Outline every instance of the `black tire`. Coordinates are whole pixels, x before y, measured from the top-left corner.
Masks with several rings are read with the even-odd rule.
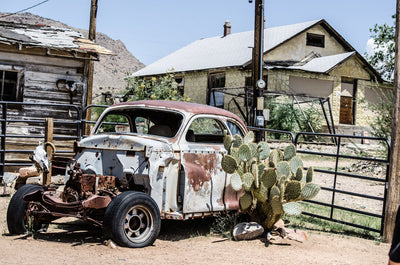
[[[148,195],[144,193],[135,191],[126,191],[115,197],[108,206],[105,212],[103,226],[106,239],[110,238],[120,246],[126,247],[137,248],[145,247],[153,244],[159,234],[161,226],[161,220],[159,208],[154,200]]]
[[[27,194],[39,190],[44,189],[40,186],[28,184],[21,187],[17,191],[13,196],[10,201],[7,212],[7,221],[8,229],[10,234],[23,234],[27,232],[26,219],[25,215],[28,202],[23,201],[23,197]]]

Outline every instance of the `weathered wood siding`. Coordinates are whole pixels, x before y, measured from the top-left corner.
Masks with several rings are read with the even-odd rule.
[[[19,85],[20,95],[23,103],[56,104],[71,104],[80,108],[85,104],[86,80],[84,76],[85,61],[81,59],[58,58],[44,55],[34,55],[23,53],[8,52],[4,50],[0,52],[0,70],[16,70],[19,74]],[[6,150],[33,150],[38,143],[43,138],[28,138],[31,136],[39,136],[44,135],[44,119],[50,117],[54,119],[54,137],[61,136],[77,136],[77,125],[72,123],[79,119],[77,111],[72,107],[63,107],[51,105],[12,105],[7,108],[7,128],[6,133],[9,135],[24,135],[28,137],[24,138],[7,138],[6,143]],[[82,84],[72,98],[68,90],[57,88],[56,84],[59,79],[78,82]],[[11,162],[19,162],[27,160],[29,154],[15,153],[6,153],[6,161]],[[66,141],[62,140],[55,140],[58,151],[63,150],[71,150],[73,140]],[[19,121],[14,120],[23,120],[23,122]]]

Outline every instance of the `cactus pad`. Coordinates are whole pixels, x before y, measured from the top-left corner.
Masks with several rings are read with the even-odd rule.
[[[292,201],[296,199],[300,196],[301,190],[301,184],[300,182],[296,180],[292,180],[287,183],[285,190],[285,197],[286,201]]]
[[[302,199],[306,199],[306,200],[314,198],[318,193],[320,191],[320,187],[317,184],[313,183],[306,183],[302,189],[301,191],[301,195]]]
[[[234,173],[231,177],[230,183],[232,187],[235,191],[238,191],[242,189],[242,183],[240,175],[236,173]]]
[[[307,170],[306,177],[306,181],[307,183],[311,183],[313,180],[313,167],[309,167]]]
[[[253,131],[249,131],[244,137],[243,139],[243,143],[245,144],[249,144],[253,142],[254,140],[254,133]]]
[[[298,203],[294,202],[290,202],[285,204],[284,203],[283,208],[284,212],[288,215],[297,216],[301,214],[302,210],[301,205]]]
[[[229,152],[232,144],[232,137],[230,135],[226,135],[224,138],[224,141],[223,141],[225,149]]]
[[[290,177],[291,175],[290,167],[289,163],[285,161],[280,161],[276,166],[276,170],[278,178],[279,179],[283,176],[285,176]]]
[[[275,167],[278,163],[279,161],[279,154],[277,149],[275,149],[271,151],[269,155],[269,159],[270,165],[271,166]]]
[[[232,144],[233,147],[237,148],[241,146],[243,142],[243,140],[241,136],[237,134],[236,133],[233,137]]]
[[[275,185],[271,188],[270,193],[270,199],[272,199],[272,197],[276,196],[280,196],[280,189]]]
[[[293,175],[293,179],[298,181],[302,181],[303,177],[303,169],[300,167],[298,167],[295,175]]]
[[[250,147],[248,145],[244,144],[242,144],[239,148],[238,152],[238,156],[240,160],[245,161],[245,162],[250,160],[252,158],[251,153]]]
[[[265,187],[269,189],[270,188],[275,185],[275,184],[277,180],[277,176],[276,171],[272,168],[268,168],[266,171],[265,170],[261,176],[261,181]]]
[[[245,173],[242,177],[242,181],[244,189],[247,191],[251,190],[252,187],[254,182],[254,178],[253,174],[249,173]]]
[[[303,163],[301,159],[297,156],[296,156],[292,158],[289,163],[291,168],[291,172],[294,174],[296,174],[297,168],[299,167],[303,168]]]
[[[252,157],[257,159],[258,161],[259,155],[257,147],[257,144],[253,143],[250,143],[249,146],[251,151],[251,155]]]
[[[282,214],[284,212],[281,201],[280,200],[279,196],[273,196],[270,202],[273,214],[278,215],[278,214]]]
[[[295,156],[296,156],[296,149],[294,145],[292,144],[288,145],[284,150],[284,159],[285,161],[289,161],[291,159]]]
[[[240,197],[239,202],[240,209],[241,211],[245,211],[249,209],[252,204],[253,198],[251,193],[250,192],[246,192],[243,196]]]
[[[230,155],[225,155],[222,159],[221,163],[223,170],[229,174],[233,174],[237,168],[237,163],[234,157]]]
[[[268,189],[261,183],[258,189],[254,190],[254,195],[257,199],[259,201],[263,203],[265,203],[268,199]]]
[[[269,145],[265,142],[259,142],[258,145],[259,158],[262,160],[266,159],[266,157],[267,159],[270,153],[270,149]]]
[[[252,165],[251,172],[253,174],[254,178],[254,184],[256,188],[259,188],[259,176],[258,167],[257,163],[253,163]]]

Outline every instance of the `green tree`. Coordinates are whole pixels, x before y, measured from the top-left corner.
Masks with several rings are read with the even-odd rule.
[[[370,29],[371,35],[374,41],[374,52],[372,55],[364,54],[370,64],[381,74],[382,78],[388,81],[393,82],[394,72],[395,44],[395,14],[392,17],[394,21],[392,26],[387,25],[386,23],[382,25],[375,24],[373,28]]]
[[[373,28],[370,29],[372,39],[373,38],[375,47],[373,55],[365,55],[366,58],[371,65],[381,74],[382,78],[390,82],[393,82],[394,74],[395,48],[395,14],[392,17],[394,21],[392,27],[386,24],[380,25],[375,24]],[[382,89],[378,83],[375,89],[378,96],[378,103],[370,103],[369,107],[376,112],[375,117],[371,124],[373,130],[371,135],[378,137],[384,137],[390,139],[393,107],[393,91],[386,89]]]
[[[151,99],[181,101],[190,101],[190,98],[184,96],[182,88],[177,85],[174,78],[174,74],[168,73],[165,75],[156,77],[146,78],[131,76],[126,77],[127,86],[126,87],[126,92],[124,96],[124,101],[134,101],[138,100]]]

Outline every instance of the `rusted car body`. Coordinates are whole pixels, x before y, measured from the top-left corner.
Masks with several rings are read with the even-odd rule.
[[[230,175],[225,173],[221,166],[221,158],[226,151],[223,144],[224,133],[245,135],[246,131],[245,124],[234,114],[222,109],[194,103],[167,101],[138,101],[116,104],[106,109],[96,123],[89,137],[83,139],[75,145],[76,157],[70,163],[67,169],[65,188],[61,195],[47,187],[24,193],[23,198],[27,205],[27,215],[34,215],[38,225],[42,223],[46,223],[63,216],[73,216],[107,228],[104,233],[122,245],[133,247],[141,247],[152,243],[159,232],[159,219],[186,219],[206,216],[238,209],[238,194],[230,186]],[[122,212],[121,221],[115,216]],[[133,201],[127,207],[125,201]],[[122,225],[120,233],[117,226]]]

